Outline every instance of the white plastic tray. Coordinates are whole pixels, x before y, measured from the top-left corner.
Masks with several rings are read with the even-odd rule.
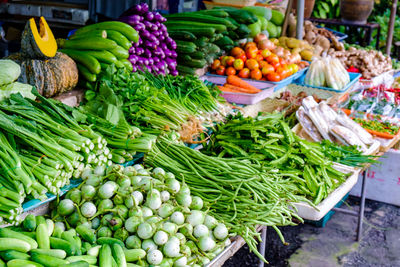
[[[318,221],[324,217],[331,209],[335,207],[340,200],[354,187],[358,180],[359,174],[361,169],[347,168],[343,165],[335,164],[334,167],[339,170],[345,172],[352,172],[351,176],[347,178],[347,180],[331,193],[330,192],[329,196],[317,205],[317,210],[311,206],[307,203],[302,202],[298,203],[294,203],[294,206],[298,209],[297,213],[301,218],[313,221]]]

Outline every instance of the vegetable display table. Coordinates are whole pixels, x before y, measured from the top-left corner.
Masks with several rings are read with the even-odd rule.
[[[359,40],[360,44],[363,44],[367,46],[371,44],[372,38],[372,33],[376,28],[377,32],[376,39],[379,40],[380,36],[380,25],[377,23],[352,23],[344,22],[338,19],[327,19],[311,18],[307,20],[317,23],[331,25],[345,26],[347,31],[353,33],[356,28],[361,28],[365,30],[366,32],[365,38],[363,38],[359,37]],[[379,50],[379,42],[376,42],[376,49]]]

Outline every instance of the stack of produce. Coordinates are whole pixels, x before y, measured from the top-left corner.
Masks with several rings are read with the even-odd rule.
[[[273,51],[276,53],[282,53],[286,54],[289,52],[285,52],[288,50],[291,54],[295,55],[299,54],[302,60],[311,61],[314,56],[318,56],[321,54],[316,52],[315,48],[306,41],[304,40],[299,40],[295,38],[291,37],[281,37],[278,39],[270,39],[276,44],[276,48]]]
[[[267,33],[270,38],[278,38],[281,34],[282,27],[284,20],[284,14],[276,10],[272,10],[268,8],[260,6],[247,6],[242,8],[243,9],[248,11],[252,13],[258,17],[258,21],[248,26],[251,31],[250,37],[254,37],[261,32]]]
[[[133,264],[145,264],[165,266],[203,266],[221,252],[230,242],[228,228],[207,212],[208,207],[199,196],[191,196],[191,191],[186,184],[178,182],[172,173],[166,173],[162,168],[154,168],[151,172],[140,165],[125,168],[115,164],[104,173],[104,170],[85,171],[84,180],[80,187],[69,191],[64,199],[55,205],[51,211],[52,219],[45,219],[41,216],[28,215],[22,226],[11,229],[0,229],[0,242],[7,251],[0,253],[0,258],[7,262],[13,259],[12,255],[18,255],[20,260],[36,262],[45,266],[61,266],[72,262],[83,261],[93,265],[112,266],[112,261],[116,261],[116,266],[127,266],[127,262]]]
[[[12,54],[9,58],[18,63],[21,67],[21,74],[18,81],[22,83],[26,83],[36,87],[40,94],[49,97],[71,90],[75,87],[78,81],[78,72],[76,64],[71,58],[64,54],[57,51],[57,43],[45,19],[41,16],[39,22],[40,31],[38,29],[34,18],[29,19],[22,34],[21,43],[21,53]]]
[[[23,96],[28,98],[35,99],[35,96],[31,94],[32,87],[31,85],[25,84],[19,82],[15,82],[21,74],[21,70],[20,66],[13,61],[9,60],[0,60],[0,70],[1,68],[0,77],[0,100],[7,98],[12,94],[19,93]]]
[[[372,136],[358,124],[344,114],[338,114],[323,101],[318,104],[315,101],[312,96],[303,99],[302,105],[296,113],[299,122],[306,133],[314,141],[319,142],[323,140],[327,140],[345,145],[357,146],[362,152],[366,153],[368,150],[375,142]]]
[[[248,37],[250,31],[247,25],[251,24],[257,21],[257,17],[250,12],[243,9],[219,8],[220,9],[206,10],[174,14],[166,16],[168,21],[164,24],[167,26],[169,35],[176,41],[178,56],[178,69],[181,74],[195,74],[197,69],[201,69],[212,63],[213,60],[220,55],[221,50],[229,51],[236,45],[238,45],[237,40]]]
[[[54,100],[49,100],[43,97],[34,89],[33,93],[41,102],[40,104],[31,99],[25,98],[18,94],[11,95],[9,100],[5,100],[0,103],[0,117],[2,128],[0,132],[2,145],[0,156],[0,163],[3,170],[0,183],[5,191],[3,197],[9,197],[7,192],[11,191],[19,196],[19,203],[12,204],[7,200],[2,207],[0,216],[10,222],[19,221],[18,213],[7,212],[11,207],[20,206],[25,197],[43,200],[47,197],[46,192],[57,194],[62,186],[69,184],[71,177],[79,178],[84,168],[89,165],[95,166],[108,164],[111,157],[106,140],[89,127],[79,125],[77,121],[70,117],[54,104]]]
[[[344,51],[333,51],[329,54],[334,57],[338,58],[346,69],[353,67],[357,68],[362,74],[365,79],[370,79],[379,75],[392,69],[392,62],[390,56],[384,55],[381,51],[360,49],[362,48],[351,47]]]
[[[253,42],[247,42],[241,47],[234,47],[227,56],[223,56],[213,62],[211,68],[213,72],[219,75],[236,75],[242,78],[249,78],[257,80],[265,80],[274,82],[278,82],[296,73],[300,68],[304,68],[309,63],[305,62],[301,62],[301,56],[297,53],[291,54],[289,50],[284,51],[282,47],[276,47],[275,44],[264,35],[260,34],[255,37]]]
[[[269,170],[260,164],[252,163],[247,159],[214,157],[208,156],[199,151],[195,150],[175,141],[171,141],[165,137],[160,136],[152,151],[145,155],[144,162],[153,166],[159,166],[175,174],[176,179],[182,180],[187,184],[194,195],[210,202],[211,207],[208,214],[219,220],[224,221],[231,230],[244,238],[252,252],[256,253],[263,260],[263,256],[258,253],[256,245],[260,236],[256,229],[259,224],[273,227],[278,233],[283,238],[277,226],[294,225],[293,220],[295,218],[301,221],[294,210],[291,203],[302,201],[310,202],[303,197],[297,195],[298,190],[296,185],[289,179],[282,179],[283,175]]]
[[[157,12],[150,12],[147,3],[142,4],[136,5],[124,12],[119,19],[121,21],[130,25],[138,32],[139,36],[138,42],[134,43],[132,47],[129,50],[129,61],[132,63],[134,72],[138,70],[146,70],[156,74],[166,74],[170,73],[175,76],[178,74],[176,69],[177,65],[176,61],[177,55],[176,51],[177,46],[174,40],[168,34],[166,26],[163,23],[167,20]]]
[[[138,32],[129,25],[122,22],[114,21],[110,21],[89,25],[78,29],[68,40],[60,39],[58,41],[61,48],[60,51],[66,54],[76,61],[79,70],[81,86],[92,89],[91,83],[97,81],[97,76],[101,71],[106,69],[109,64],[114,64],[120,68],[125,68],[132,71],[132,63],[128,61],[129,53],[128,51],[133,43],[138,42]]]
[[[307,85],[319,87],[328,87],[337,90],[341,90],[350,82],[350,78],[349,74],[337,58],[324,57],[322,58],[315,58],[312,62],[308,71],[307,72],[304,82]]]

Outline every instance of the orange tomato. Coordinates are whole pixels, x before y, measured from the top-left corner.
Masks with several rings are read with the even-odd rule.
[[[259,54],[257,54],[255,59],[258,61],[262,61],[264,58]]]
[[[279,57],[275,54],[272,53],[272,54],[267,57],[266,59],[268,63],[273,64],[279,63]]]
[[[285,59],[281,58],[279,58],[279,62],[282,66],[282,64],[287,64],[287,61]]]
[[[259,67],[261,70],[264,66],[269,65],[266,61],[258,61],[259,65]]]
[[[228,56],[226,60],[226,65],[228,66],[232,66],[235,60],[235,58],[231,56]]]
[[[262,78],[262,74],[260,70],[257,68],[252,70],[251,69],[250,76],[251,78],[256,80],[260,80]]]
[[[280,75],[275,72],[272,72],[267,75],[267,80],[274,82],[279,82],[281,79]]]
[[[270,50],[266,49],[265,49],[261,51],[261,56],[266,59],[267,57],[271,55],[271,54]]]
[[[244,51],[242,48],[238,47],[234,47],[231,51],[231,56],[236,57],[241,54],[245,52]]]
[[[274,63],[270,63],[273,67],[275,70],[282,65],[278,62],[272,62]]]
[[[216,71],[216,74],[220,75],[224,75],[225,73],[225,67],[221,65],[221,66],[218,67]]]
[[[215,70],[221,65],[221,61],[219,59],[215,59],[211,67],[213,69],[211,70]]]
[[[221,65],[223,66],[227,66],[227,60],[230,58],[227,56],[223,56],[221,60]]]
[[[243,69],[239,71],[238,76],[242,78],[248,78],[250,75],[250,70],[247,68],[243,68]]]
[[[233,65],[233,67],[237,70],[242,70],[244,66],[244,63],[242,59],[235,59]]]
[[[275,71],[272,65],[266,64],[267,65],[263,66],[262,71],[263,76],[267,76],[268,74],[273,72]]]
[[[247,59],[247,57],[245,52],[241,53],[240,55],[236,56],[236,59],[241,59],[244,63]]]
[[[249,42],[245,44],[245,50],[248,51],[246,50],[250,47],[258,48],[257,47],[256,43],[252,42]]]
[[[228,67],[225,72],[226,75],[235,75],[236,73],[236,71],[234,67]]]
[[[258,68],[257,69],[259,68],[259,63],[254,59],[249,59],[247,60],[246,60],[245,64],[247,68],[249,68],[251,70]]]
[[[280,66],[276,69],[276,73],[283,79],[287,77],[286,75],[287,75],[286,69],[282,66]]]
[[[246,49],[246,55],[248,59],[252,59],[256,58],[258,49],[255,47],[248,47],[250,48]]]

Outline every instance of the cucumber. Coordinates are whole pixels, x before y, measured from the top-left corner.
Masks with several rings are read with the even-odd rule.
[[[124,252],[125,258],[127,262],[134,262],[139,260],[145,257],[147,252],[142,249],[125,249]]]
[[[246,10],[242,9],[237,9],[229,7],[215,7],[215,9],[223,10],[227,12],[231,18],[232,18],[238,22],[239,23],[248,25],[251,24],[256,23],[258,20],[257,16],[250,12]]]
[[[239,35],[235,32],[234,31],[230,31],[228,34],[228,37],[232,39],[233,40],[235,40],[240,39]]]
[[[36,232],[18,232],[25,235],[35,240],[36,240]]]
[[[64,250],[60,249],[34,249],[30,251],[31,254],[34,253],[46,255],[52,256],[57,258],[64,259],[66,258],[67,254]]]
[[[26,253],[27,252],[31,249],[31,245],[27,242],[16,238],[11,238],[3,237],[5,238],[0,238],[0,251],[11,250],[15,250],[17,251]]]
[[[189,21],[193,22],[198,23],[210,24],[211,27],[214,27],[214,25],[222,25],[226,26],[226,28],[233,30],[237,28],[237,27],[230,22],[230,21],[223,18],[214,17],[209,15],[196,13],[195,12],[193,13],[178,13],[170,15],[166,15],[165,17],[167,18],[167,22],[184,21]]]
[[[120,46],[117,46],[116,48],[109,50],[117,59],[127,59],[129,56],[129,51],[125,49]]]
[[[48,255],[34,253],[30,256],[33,261],[43,265],[43,266],[48,267],[57,267],[64,264],[68,264],[69,262],[65,260],[55,257]]]
[[[36,217],[36,226],[38,226],[38,225],[43,223],[43,224],[47,223],[45,222],[45,218],[41,215],[37,216]]]
[[[76,234],[76,232],[75,231],[71,231],[71,229],[67,231],[64,231],[61,236],[62,239],[70,243],[73,247],[73,255],[77,255],[78,251],[80,252],[80,250],[76,241],[74,238],[74,237]]]
[[[184,62],[192,60],[191,56],[188,54],[184,54],[180,53],[179,55],[178,53],[177,61],[180,62]]]
[[[89,267],[92,265],[88,265],[90,264],[84,261],[76,261],[78,262],[74,262],[67,264],[62,265],[59,267]]]
[[[236,26],[236,30],[240,25],[242,24],[240,24],[235,20],[232,18],[228,16],[227,18],[224,18],[229,21],[234,25]]]
[[[82,255],[80,256],[71,256],[66,258],[66,260],[70,262],[85,261],[90,264],[95,265],[97,262],[97,257],[88,255]]]
[[[207,37],[203,36],[199,38],[193,42],[196,46],[201,47],[203,47],[207,45],[209,41],[209,39]]]
[[[60,227],[55,226],[52,236],[60,238],[62,233],[64,230]],[[79,62],[77,65],[79,70],[79,65],[80,65]],[[91,74],[87,69],[85,66],[84,68]],[[80,81],[83,79],[79,79],[78,82],[79,84],[79,80]]]
[[[114,49],[117,45],[117,43],[112,40],[104,38],[94,37],[89,37],[87,38],[77,39],[71,40],[67,40],[64,44],[62,48],[65,49],[88,50],[107,50]]]
[[[91,73],[95,74],[99,74],[101,70],[100,64],[98,60],[94,57],[87,54],[83,51],[74,50],[70,49],[61,49],[58,51],[65,53],[78,63],[79,63],[86,67]]]
[[[213,9],[211,10],[207,9],[205,10],[201,10],[196,12],[196,13],[203,14],[216,17],[224,18],[228,19],[229,18],[229,14],[226,12],[222,10]]]
[[[204,53],[203,53],[200,51],[195,51],[195,52],[190,54],[190,58],[195,59],[204,59]]]
[[[74,236],[73,239],[74,239],[77,251],[76,255],[82,255],[82,241],[80,237],[76,236]]]
[[[128,267],[141,267],[141,266],[133,263],[129,263],[128,261],[127,266]]]
[[[228,36],[224,36],[213,43],[217,45],[217,46],[222,47],[229,45],[233,45],[234,43],[232,39],[231,40]]]
[[[59,249],[64,250],[67,254],[69,256],[73,255],[74,251],[74,248],[72,244],[71,244],[67,241],[60,238],[52,237],[50,237],[50,245],[52,249]]]
[[[133,71],[133,67],[131,62],[128,60],[126,59],[122,59],[118,61],[127,69],[127,70],[131,72]]]
[[[207,65],[207,64],[206,60],[202,59],[190,59],[192,60],[181,62],[183,61],[179,62],[189,67],[198,68],[202,68]]]
[[[212,28],[217,32],[222,32],[227,31],[227,27],[224,25],[220,24],[216,24],[197,22],[192,21],[176,20],[178,21],[173,21],[169,22],[169,21],[163,23],[167,26],[168,29],[171,26],[185,26],[190,25],[190,27]]]
[[[46,224],[49,237],[50,236],[51,236],[54,230],[55,224],[54,226],[54,222],[50,219],[46,219]]]
[[[209,28],[199,27],[197,26],[191,27],[187,25],[184,25],[174,26],[171,25],[167,27],[168,29],[168,31],[187,31],[192,33],[197,37],[205,36],[206,37],[212,37],[215,33],[215,29],[213,28]]]
[[[176,50],[178,54],[181,53],[187,53],[187,54],[195,52],[197,47],[196,46],[194,43],[190,42],[183,41],[177,40],[176,41],[177,48]]]
[[[127,265],[127,263],[124,252],[123,247],[117,244],[113,244],[111,247],[112,251],[112,253],[114,260],[115,260],[118,267],[126,267]]]
[[[110,64],[115,63],[118,59],[110,52],[106,50],[101,51],[89,50],[90,51],[85,51],[86,54],[92,56],[98,60],[100,62],[102,62]]]
[[[7,267],[43,267],[43,265],[32,261],[27,260],[15,259],[8,262],[7,263]]]
[[[238,34],[240,38],[244,38],[248,37],[251,32],[251,30],[247,27],[248,26],[244,24],[240,24],[238,28],[236,29],[236,33]]]
[[[35,231],[36,227],[36,220],[35,215],[31,214],[28,214],[25,218],[23,222],[23,228],[27,231],[31,231],[29,232]]]
[[[112,265],[112,254],[110,246],[107,244],[103,244],[100,250],[99,255],[99,267],[111,267]]]
[[[96,241],[96,236],[94,232],[95,231],[93,231],[87,227],[83,225],[80,225],[76,227],[76,232],[80,235],[82,239],[92,244],[94,244]]]
[[[71,40],[83,38],[94,37],[103,38],[107,38],[107,32],[104,30],[96,30],[82,34],[77,34],[75,33],[71,36],[67,38],[70,40]]]
[[[81,250],[82,252],[82,254],[87,254],[87,253],[92,247],[92,245],[91,244],[87,242],[83,242]]]
[[[23,233],[16,232],[12,230],[5,228],[0,228],[0,237],[11,238],[15,238],[26,242],[30,244],[31,249],[35,249],[38,247],[38,243],[35,240],[28,236],[23,234]]]
[[[169,36],[175,40],[193,41],[197,39],[195,35],[193,33],[186,31],[181,31],[169,30],[168,32]]]
[[[8,261],[15,259],[27,260],[31,257],[26,253],[25,253],[13,250],[5,250],[7,251],[2,251],[0,252],[0,256],[3,260]]]
[[[123,34],[126,38],[130,40],[130,41],[137,42],[139,38],[139,36],[136,30],[134,29],[129,25],[125,23],[116,21],[106,21],[108,22],[103,22],[86,26],[81,28],[77,30],[75,34],[79,34],[101,29],[102,30],[114,30],[119,32]]]
[[[132,45],[130,41],[122,34],[120,32],[113,30],[107,30],[107,38],[116,42],[117,44],[125,49],[129,50],[129,49]]]
[[[50,249],[50,242],[47,227],[48,226],[44,223],[37,225],[36,233],[36,237],[38,245],[39,248],[46,249]]]
[[[115,238],[109,237],[101,237],[97,239],[97,244],[102,245],[106,244],[111,245],[116,243],[117,244],[122,245],[120,246],[125,247],[123,242],[120,240]]]
[[[179,73],[180,74],[184,75],[191,74],[189,75],[193,75],[197,74],[195,72],[196,69],[180,64],[177,65],[177,69]]]

